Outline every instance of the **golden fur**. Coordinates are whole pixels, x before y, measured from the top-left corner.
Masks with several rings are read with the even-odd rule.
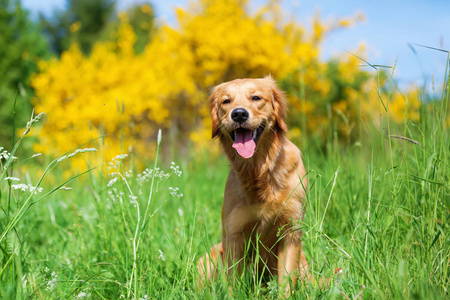
[[[222,241],[211,248],[210,252],[199,261],[198,268],[203,281],[211,278],[217,273],[217,264],[223,264],[229,272],[231,268],[237,268],[238,273],[242,271],[244,251],[249,242],[253,242],[252,249],[258,247],[260,270],[264,269],[266,273],[277,275],[279,283],[286,284],[286,279],[291,278],[293,282],[299,277],[303,277],[306,273],[307,264],[301,249],[301,232],[298,224],[303,218],[305,194],[307,190],[307,180],[300,150],[286,138],[287,126],[284,119],[286,114],[286,105],[283,93],[278,88],[271,76],[259,79],[239,79],[224,83],[215,87],[209,101],[212,120],[212,136],[218,138],[230,163],[230,170],[226,184],[222,213]],[[263,127],[262,132],[257,139],[254,154],[249,158],[244,158],[232,147],[233,139],[230,132],[240,127],[255,130]],[[241,123],[234,121],[230,114],[238,108],[248,111],[248,119]],[[259,235],[259,244],[255,247],[256,235]]]

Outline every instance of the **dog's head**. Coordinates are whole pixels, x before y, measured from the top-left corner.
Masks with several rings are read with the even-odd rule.
[[[252,157],[260,140],[267,132],[272,131],[278,133],[282,133],[287,131],[287,126],[284,120],[286,113],[286,106],[283,94],[278,88],[272,77],[266,77],[259,79],[239,79],[223,83],[215,87],[209,100],[212,120],[212,138],[222,136],[235,148],[239,155],[245,158]]]

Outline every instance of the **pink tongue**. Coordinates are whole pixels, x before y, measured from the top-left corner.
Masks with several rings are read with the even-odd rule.
[[[237,129],[235,132],[235,140],[232,146],[232,147],[236,149],[239,155],[240,155],[244,158],[249,158],[253,156],[255,149],[256,146],[254,141],[252,137],[253,133],[251,130],[243,129]]]

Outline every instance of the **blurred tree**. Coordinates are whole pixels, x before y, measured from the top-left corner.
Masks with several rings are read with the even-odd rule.
[[[127,9],[126,13],[121,13],[118,19],[115,13],[115,8],[116,0],[67,0],[67,10],[61,11],[56,11],[53,16],[49,17],[42,15],[40,17],[44,32],[49,38],[53,49],[58,55],[69,49],[71,44],[75,42],[79,44],[81,49],[84,54],[90,53],[92,45],[96,42],[110,40],[117,40],[118,36],[117,33],[121,23],[125,17],[136,35],[136,42],[134,46],[136,53],[141,53],[155,31],[154,10],[150,3],[146,3],[134,5]]]
[[[41,14],[40,17],[44,32],[49,36],[52,47],[56,53],[61,54],[64,50],[68,50],[71,43],[78,42],[81,48],[84,53],[89,53],[93,44],[102,38],[109,22],[114,18],[116,0],[67,0],[67,10],[60,10],[55,12],[53,16],[47,17]]]
[[[155,15],[154,10],[150,4],[146,3],[139,6],[134,6],[129,9],[127,13],[129,17],[129,22],[132,27],[135,33],[137,39],[134,48],[137,53],[141,53],[150,40],[154,33],[155,29],[155,24],[154,19]]]
[[[121,25],[125,22],[131,26],[134,32],[136,39],[134,46],[135,53],[142,53],[144,49],[156,32],[155,17],[154,9],[150,3],[140,3],[129,7],[126,11],[119,13],[119,18],[109,23],[108,27],[105,31],[105,35],[106,39],[117,41],[119,37],[118,33]]]
[[[22,8],[19,0],[0,0],[0,124],[0,145],[4,146],[8,144],[12,135],[13,121],[13,110],[14,100],[17,96],[16,114],[16,123],[20,127],[24,125],[29,117],[30,107],[30,99],[32,91],[28,84],[31,73],[36,72],[36,62],[41,58],[49,56],[48,45],[45,40],[40,34],[40,30],[39,26],[30,20],[28,12]]]

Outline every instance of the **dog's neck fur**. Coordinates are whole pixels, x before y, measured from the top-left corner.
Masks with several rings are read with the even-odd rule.
[[[231,163],[231,170],[235,172],[239,180],[243,191],[248,195],[247,199],[258,199],[262,202],[274,201],[279,198],[279,191],[283,190],[283,186],[279,185],[284,183],[288,173],[285,168],[274,168],[285,163],[287,159],[285,151],[282,146],[287,140],[283,132],[279,130],[266,132],[266,135],[259,140],[255,153],[251,158],[247,159],[240,156],[232,146],[228,137],[220,136],[220,140],[223,148]],[[260,149],[268,149],[263,152]]]

